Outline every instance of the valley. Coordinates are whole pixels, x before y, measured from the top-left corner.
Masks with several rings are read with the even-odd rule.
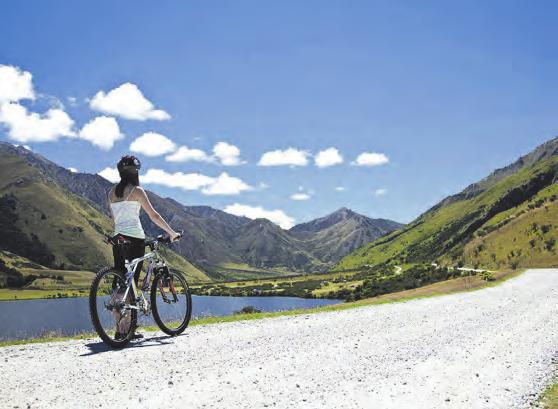
[[[151,202],[171,224],[185,231],[185,238],[166,254],[171,265],[184,272],[192,285],[192,292],[199,295],[268,296],[293,296],[309,298],[334,298],[352,301],[410,289],[461,277],[479,276],[490,280],[488,271],[505,272],[524,268],[557,266],[558,212],[558,139],[554,138],[503,169],[499,169],[455,195],[446,198],[405,226],[389,220],[368,218],[344,207],[324,217],[284,230],[264,218],[252,220],[205,206],[186,206],[148,191]],[[103,193],[111,184],[98,175],[74,174],[23,148],[0,143],[0,166],[5,178],[0,189],[1,221],[4,234],[0,255],[4,288],[11,270],[18,270],[20,290],[1,289],[0,298],[83,296],[97,266],[111,263],[110,249],[102,243],[102,235],[110,232],[111,226],[105,211],[106,199]],[[142,222],[148,234],[155,235],[159,230],[142,214]],[[39,194],[44,200],[32,201]]]

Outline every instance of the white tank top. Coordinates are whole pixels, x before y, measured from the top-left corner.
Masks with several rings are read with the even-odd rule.
[[[142,239],[146,238],[143,230],[139,216],[141,207],[141,204],[137,201],[129,201],[128,199],[135,188],[135,186],[130,192],[124,201],[114,202],[110,202],[115,224],[115,229],[114,234],[121,234]]]

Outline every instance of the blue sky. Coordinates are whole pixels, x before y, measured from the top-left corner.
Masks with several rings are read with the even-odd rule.
[[[240,209],[280,210],[296,222],[306,221],[345,206],[367,215],[408,222],[446,196],[456,192],[556,135],[558,120],[558,25],[558,6],[551,2],[495,1],[432,2],[354,1],[285,1],[277,2],[243,1],[94,2],[30,1],[4,3],[0,15],[0,64],[31,73],[34,99],[22,98],[9,103],[24,106],[27,115],[44,114],[50,107],[64,111],[71,119],[74,136],[54,135],[54,141],[36,142],[31,135],[25,145],[59,164],[93,174],[114,165],[121,155],[130,152],[130,144],[147,131],[166,136],[175,146],[203,150],[209,158],[215,144],[222,141],[239,148],[238,166],[223,165],[218,157],[208,161],[169,162],[165,158],[173,152],[149,158],[140,152],[144,170],[155,169],[166,172],[170,185],[175,172],[198,173],[206,185],[192,191],[153,183],[145,186],[164,196],[170,196],[188,205],[204,204],[223,209],[236,203]],[[100,90],[105,94],[127,83],[134,84],[150,103],[170,115],[170,119],[130,119],[112,109],[94,110],[90,102]],[[78,136],[85,125],[99,116],[114,118],[123,137],[104,149]],[[257,166],[265,152],[289,148],[307,152],[307,166]],[[209,194],[211,185],[223,172],[249,188],[236,194]],[[320,169],[313,161],[318,151],[335,147],[345,162]],[[384,154],[390,162],[375,166],[351,165],[361,153]],[[22,144],[13,137],[5,113],[0,139]],[[293,193],[311,196],[306,200],[292,200]]]

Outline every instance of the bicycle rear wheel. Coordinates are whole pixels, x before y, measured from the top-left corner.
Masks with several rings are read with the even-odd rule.
[[[174,336],[181,334],[187,327],[191,318],[192,308],[192,300],[188,285],[182,274],[176,271],[170,271],[166,269],[156,274],[152,284],[151,291],[151,305],[154,319],[161,330],[169,335]]]
[[[104,268],[98,272],[93,281],[91,286],[89,300],[90,312],[92,323],[96,331],[102,340],[110,346],[114,348],[120,348],[125,346],[130,340],[135,330],[137,323],[137,310],[133,309],[129,309],[129,305],[134,305],[133,297],[130,290],[125,300],[124,296],[126,289],[126,285],[124,277],[122,273],[110,268]]]

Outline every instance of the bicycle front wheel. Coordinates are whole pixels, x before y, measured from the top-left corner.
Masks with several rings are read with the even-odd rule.
[[[173,336],[179,335],[185,330],[189,323],[192,311],[192,300],[188,285],[182,274],[176,271],[165,270],[160,272],[155,276],[151,289],[151,303],[154,319],[161,330],[167,334]]]
[[[125,346],[130,340],[135,330],[137,323],[137,311],[128,307],[135,304],[132,299],[131,288],[125,300],[124,296],[127,287],[122,273],[110,268],[104,268],[98,272],[93,281],[91,287],[89,300],[91,320],[96,331],[103,341],[114,348],[120,348]]]

